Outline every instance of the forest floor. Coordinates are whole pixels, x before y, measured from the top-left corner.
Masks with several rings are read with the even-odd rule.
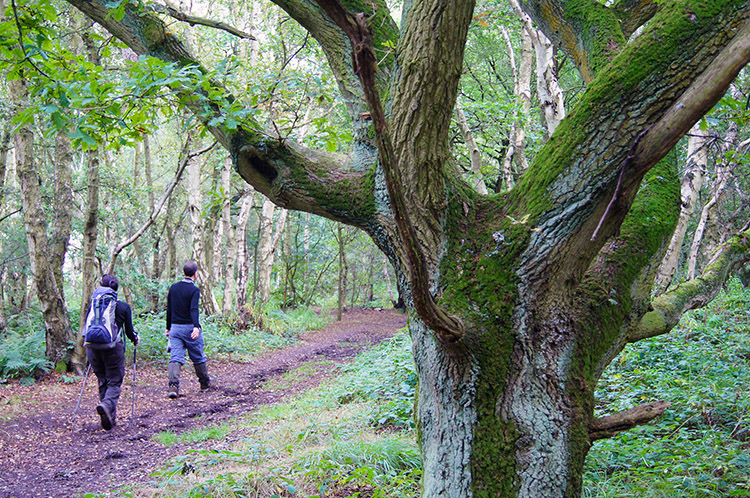
[[[79,497],[86,493],[104,493],[127,483],[147,481],[150,474],[164,466],[171,457],[184,454],[197,444],[178,442],[168,447],[156,442],[152,436],[167,431],[178,433],[223,423],[254,410],[259,406],[279,402],[317,385],[335,374],[337,366],[350,360],[358,353],[392,336],[407,323],[405,314],[394,310],[353,310],[344,314],[342,321],[331,323],[321,330],[304,333],[298,342],[284,349],[271,352],[245,363],[208,358],[212,389],[206,393],[199,392],[197,379],[189,362],[182,370],[180,396],[174,400],[167,399],[166,367],[162,364],[137,364],[136,373],[134,419],[132,391],[132,366],[128,365],[118,408],[117,425],[110,431],[102,430],[95,408],[98,401],[95,376],[91,374],[86,385],[76,419],[72,415],[83,383],[64,383],[60,374],[50,374],[34,385],[25,386],[16,382],[0,385],[0,498],[55,497]],[[242,433],[232,432],[228,438],[242,438]],[[298,367],[304,367],[304,374],[292,374]],[[285,382],[267,382],[283,377]],[[125,355],[133,355],[130,344]]]

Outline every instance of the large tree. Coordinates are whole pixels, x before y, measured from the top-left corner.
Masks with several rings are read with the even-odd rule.
[[[655,416],[664,406],[652,406],[596,420],[593,393],[601,372],[627,343],[670,331],[684,311],[710,300],[729,271],[746,258],[749,233],[741,233],[722,247],[701,276],[656,299],[650,298],[654,276],[678,216],[679,180],[662,157],[715,104],[750,57],[749,0],[618,0],[606,6],[596,0],[525,0],[521,5],[545,34],[574,61],[588,88],[512,190],[501,195],[480,195],[463,181],[451,161],[448,131],[454,109],[465,44],[475,5],[472,0],[417,0],[404,2],[401,29],[393,22],[383,0],[273,0],[319,41],[348,106],[353,128],[352,154],[343,156],[311,150],[266,131],[246,117],[237,126],[236,100],[208,101],[216,92],[201,95],[185,84],[172,88],[233,156],[238,171],[247,182],[281,207],[315,213],[365,230],[396,267],[410,314],[410,327],[420,383],[417,415],[424,466],[423,493],[427,497],[514,496],[533,498],[580,495],[583,461],[593,441]],[[123,3],[109,16],[108,0],[68,0],[137,52],[184,66],[200,63],[146,5]]]

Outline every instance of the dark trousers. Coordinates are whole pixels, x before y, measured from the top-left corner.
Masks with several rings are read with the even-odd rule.
[[[124,343],[118,341],[114,347],[104,349],[87,346],[86,349],[87,357],[93,371],[98,378],[99,394],[100,403],[108,408],[113,422],[116,420],[116,407],[121,391],[121,387],[125,372],[125,356]]]

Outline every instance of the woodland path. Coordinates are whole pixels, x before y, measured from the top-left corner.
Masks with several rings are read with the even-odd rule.
[[[51,374],[30,387],[16,383],[0,384],[0,498],[80,497],[85,493],[104,493],[122,484],[148,480],[148,475],[163,466],[169,458],[196,447],[197,443],[178,443],[166,447],[152,439],[152,435],[170,430],[178,433],[223,422],[254,410],[260,405],[275,403],[314,386],[335,374],[337,365],[350,361],[356,354],[390,337],[407,324],[405,314],[394,310],[355,310],[345,313],[341,322],[333,322],[321,330],[309,332],[300,337],[300,341],[284,349],[271,352],[246,363],[208,360],[213,390],[201,394],[192,367],[183,368],[180,397],[170,401],[166,395],[166,368],[162,365],[137,365],[135,419],[131,422],[132,365],[126,365],[126,378],[118,407],[118,425],[110,432],[102,430],[95,409],[97,402],[96,377],[89,376],[76,420],[72,416],[82,383],[62,383],[59,374]],[[305,374],[283,388],[266,387],[266,382],[305,365]],[[125,356],[133,355],[130,344]]]

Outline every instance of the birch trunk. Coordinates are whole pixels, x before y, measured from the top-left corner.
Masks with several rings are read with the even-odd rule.
[[[729,125],[723,144],[720,148],[721,154],[716,167],[716,177],[711,186],[711,192],[708,202],[703,206],[690,248],[687,267],[687,274],[689,279],[694,279],[698,273],[701,265],[699,259],[702,254],[711,254],[716,246],[716,240],[706,240],[705,234],[711,233],[711,226],[719,226],[719,205],[726,193],[727,187],[732,177],[732,169],[734,164],[727,160],[725,152],[736,145],[738,132],[737,122],[731,121]]]
[[[235,300],[236,288],[235,267],[237,263],[237,243],[231,220],[231,202],[230,183],[232,167],[231,158],[227,158],[224,163],[224,169],[222,170],[223,206],[222,219],[223,229],[226,239],[226,258],[225,256],[226,267],[224,273],[224,283],[223,312],[226,316],[232,313]]]
[[[237,291],[236,296],[237,306],[238,310],[242,308],[246,305],[250,270],[250,264],[247,243],[247,227],[253,207],[254,201],[254,190],[250,187],[246,187],[241,199],[241,205],[237,221],[236,239],[237,247]]]
[[[531,101],[531,89],[530,85],[532,68],[533,50],[530,36],[526,31],[522,31],[522,49],[521,60],[519,68],[515,69],[516,62],[510,38],[507,30],[503,28],[502,32],[508,48],[514,75],[514,93],[520,102],[520,106],[514,110],[508,148],[502,167],[505,189],[511,189],[517,179],[528,167],[528,162],[525,152],[525,125],[530,111]]]
[[[460,105],[456,105],[456,121],[462,134],[464,141],[469,152],[471,165],[472,179],[472,183],[477,192],[483,195],[488,193],[484,180],[482,155],[477,145],[472,132],[469,126],[464,112]]]
[[[655,289],[660,292],[664,290],[672,283],[679,259],[688,224],[696,208],[696,202],[703,184],[704,175],[708,164],[708,158],[709,134],[697,124],[689,131],[687,157],[687,164],[681,187],[681,201],[679,218],[663,260],[658,271],[655,281]]]
[[[187,163],[188,183],[188,198],[192,238],[192,259],[198,264],[197,281],[201,289],[201,310],[207,315],[213,315],[217,313],[219,308],[212,291],[212,280],[209,273],[210,267],[207,258],[204,242],[204,220],[202,216],[201,163],[195,156],[189,158]]]
[[[536,57],[537,96],[542,109],[546,127],[550,136],[565,116],[564,96],[556,75],[554,52],[554,47],[551,42],[542,31],[536,29],[531,18],[522,10],[518,0],[509,0],[518,18],[522,21],[526,35],[530,36]]]
[[[275,226],[273,221],[275,208],[274,204],[270,200],[265,199],[261,210],[260,233],[257,250],[257,296],[255,304],[256,310],[260,310],[265,303],[269,301],[271,289],[271,277],[275,258],[274,257],[275,252],[284,229],[288,212],[284,208],[280,211]]]

